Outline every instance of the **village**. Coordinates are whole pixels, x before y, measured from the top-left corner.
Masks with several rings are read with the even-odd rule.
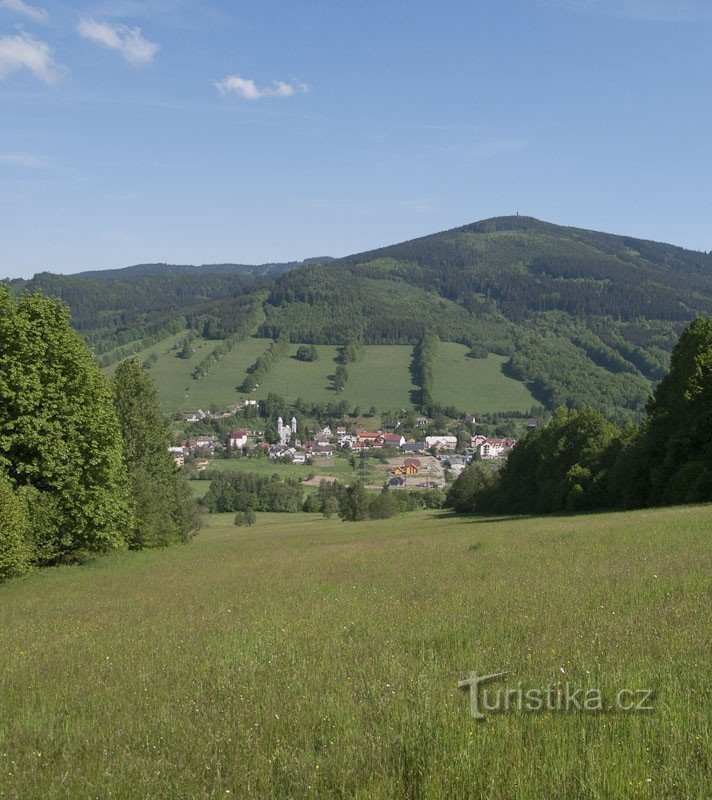
[[[356,470],[375,459],[384,466],[381,485],[387,489],[415,489],[444,488],[448,480],[456,478],[473,460],[491,461],[495,469],[518,443],[516,438],[490,437],[475,433],[465,440],[449,433],[430,433],[417,438],[400,431],[401,425],[397,420],[387,421],[386,429],[370,430],[344,425],[324,426],[301,437],[296,416],[285,420],[280,416],[275,419],[274,435],[270,436],[261,428],[236,428],[223,437],[211,434],[201,434],[192,439],[182,439],[169,449],[177,468],[189,468],[198,474],[218,467],[225,458],[266,458],[275,463],[291,465],[317,465],[327,472],[336,457],[347,457]],[[222,419],[231,415],[197,411],[187,416],[186,423],[195,423],[207,419]],[[415,427],[432,430],[431,419],[419,415],[415,420]],[[534,427],[537,421],[529,420],[528,427]],[[475,425],[475,417],[469,417],[470,424]]]

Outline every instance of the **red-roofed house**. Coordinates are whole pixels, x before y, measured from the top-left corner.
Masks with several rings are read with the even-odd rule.
[[[232,448],[241,448],[247,446],[247,431],[243,429],[237,429],[229,434],[228,439],[228,446]]]

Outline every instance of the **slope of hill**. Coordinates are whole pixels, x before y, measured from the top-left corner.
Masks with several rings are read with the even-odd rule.
[[[430,330],[443,340],[467,346],[471,358],[484,358],[489,352],[504,357],[507,376],[525,382],[538,401],[548,406],[590,404],[619,421],[641,414],[653,385],[666,371],[671,349],[681,329],[698,315],[712,314],[712,255],[654,242],[554,225],[525,216],[492,219],[342,259],[317,259],[297,265],[170,267],[166,265],[144,265],[123,270],[72,276],[38,275],[27,285],[60,296],[70,304],[76,324],[97,352],[125,355],[127,343],[137,352],[189,326],[208,339],[226,339],[242,329],[258,303],[265,312],[257,333],[265,337],[287,336],[292,342],[337,345],[356,340],[368,345],[414,345]],[[453,405],[442,393],[438,393],[440,404]]]
[[[475,357],[491,352],[507,356],[509,375],[528,382],[536,397],[548,406],[590,404],[619,419],[641,413],[653,382],[663,376],[674,340],[684,325],[700,314],[712,314],[712,255],[662,244],[549,224],[530,218],[510,217],[493,219],[326,264],[307,267],[278,277],[267,299],[263,334],[274,336],[285,333],[300,340],[318,342],[355,338],[370,342],[414,342],[429,328],[443,339],[468,345]]]

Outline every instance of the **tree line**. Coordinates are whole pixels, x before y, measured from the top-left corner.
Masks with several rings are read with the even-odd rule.
[[[505,466],[498,473],[483,463],[475,463],[461,474],[448,492],[447,505],[461,512],[541,514],[549,513],[617,509],[712,501],[712,317],[701,317],[694,321],[682,334],[673,351],[669,373],[660,382],[648,404],[646,417],[642,425],[619,428],[594,409],[559,409],[549,424],[527,434],[512,451]]]
[[[248,393],[257,387],[264,379],[277,361],[287,353],[289,341],[286,337],[280,337],[275,340],[263,354],[259,356],[255,362],[248,370],[248,374],[240,387],[240,391]]]
[[[256,299],[251,299],[242,308],[242,318],[235,331],[228,336],[223,343],[218,345],[196,365],[192,373],[192,379],[197,380],[203,379],[216,366],[218,362],[251,333],[257,326],[263,315],[261,302]],[[214,336],[209,336],[205,338],[214,338]]]

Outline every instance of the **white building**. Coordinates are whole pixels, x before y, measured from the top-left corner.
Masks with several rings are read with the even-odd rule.
[[[281,445],[286,446],[290,441],[292,432],[290,426],[285,426],[281,415],[277,420],[277,432],[278,440]]]
[[[517,444],[517,440],[511,439],[487,439],[485,442],[481,443],[477,449],[478,454],[482,460],[505,458],[513,447]]]
[[[437,450],[454,451],[457,446],[457,436],[441,435],[436,436],[426,436],[425,441],[426,449],[430,450],[434,446]]]
[[[246,446],[248,441],[247,431],[243,429],[239,429],[230,433],[228,437],[228,446],[232,448],[236,448],[240,449]]]

